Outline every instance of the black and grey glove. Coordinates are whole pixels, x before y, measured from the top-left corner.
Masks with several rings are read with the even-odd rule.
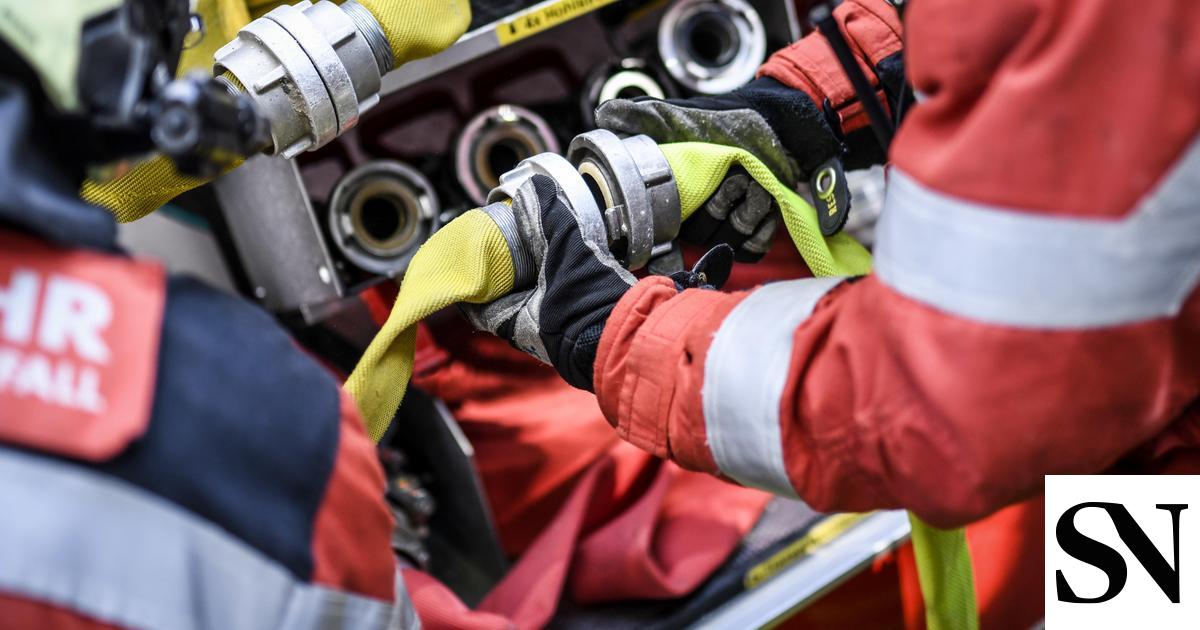
[[[623,268],[605,246],[586,239],[575,215],[555,181],[543,175],[535,175],[519,187],[511,205],[494,204],[484,209],[521,241],[528,258],[516,261],[519,276],[535,276],[532,285],[486,305],[462,307],[474,326],[509,340],[517,348],[553,365],[566,381],[578,388],[591,391],[593,387],[593,365],[603,327],[616,304],[636,281],[633,275]]]
[[[778,206],[770,194],[739,166],[734,166],[717,189],[698,211],[681,226],[680,237],[683,241],[700,246],[707,250],[720,245],[727,245],[734,249],[734,259],[739,262],[755,263],[767,253],[779,221]]]
[[[826,161],[842,153],[842,145],[818,106],[803,92],[764,76],[728,94],[673,100],[640,99],[607,101],[596,112],[597,126],[625,135],[646,134],[658,143],[703,142],[743,148],[760,160],[784,183],[793,189]],[[703,209],[684,225],[681,235],[685,240],[709,247],[721,242],[734,246],[738,261],[755,261],[766,252],[778,223],[774,199],[743,171],[732,171]]]

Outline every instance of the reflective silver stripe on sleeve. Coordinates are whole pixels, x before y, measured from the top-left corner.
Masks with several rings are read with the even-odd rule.
[[[308,629],[366,629],[402,627],[399,614],[389,603],[296,580],[286,569],[221,529],[160,498],[124,482],[46,458],[0,449],[0,586],[0,591],[47,602],[116,625],[138,628],[238,630],[271,628]]]
[[[779,405],[787,382],[795,329],[810,316],[819,299],[845,278],[819,278],[773,283],[757,289],[735,307],[723,321],[714,338],[707,355],[702,393],[705,426],[710,450],[721,472],[742,484],[786,496],[796,496],[787,474],[783,455]]]
[[[1200,279],[1200,141],[1195,141],[1164,178],[1127,217],[1119,221],[1039,216],[962,200],[931,190],[897,169],[890,173],[886,203],[877,230],[875,272],[886,285],[909,297],[955,315],[992,324],[1041,329],[1072,329],[1114,326],[1176,315]]]

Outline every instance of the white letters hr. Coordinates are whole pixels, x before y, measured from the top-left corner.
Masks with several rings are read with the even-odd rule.
[[[46,287],[46,294],[37,331],[37,344],[46,351],[61,354],[70,344],[82,359],[106,365],[111,354],[102,333],[112,321],[112,304],[107,294],[94,285],[56,274],[50,274]],[[8,287],[0,285],[0,334],[5,340],[17,344],[27,344],[32,336],[37,304],[39,273],[26,268],[18,268],[13,271]]]

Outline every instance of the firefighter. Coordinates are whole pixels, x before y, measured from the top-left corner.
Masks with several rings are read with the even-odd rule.
[[[540,207],[517,217],[536,237],[538,284],[517,314],[484,311],[478,322],[525,348],[535,348],[574,386],[594,391],[618,435],[653,454],[754,487],[800,497],[821,511],[857,511],[903,507],[938,527],[960,526],[1041,493],[1044,474],[1099,473],[1115,467],[1151,473],[1200,469],[1200,406],[1200,217],[1195,204],[1200,189],[1200,5],[1182,0],[1129,4],[920,0],[906,10],[903,47],[897,10],[882,0],[849,0],[835,12],[841,29],[893,116],[906,101],[900,77],[907,75],[915,95],[888,153],[888,192],[878,231],[873,272],[863,277],[800,279],[733,293],[684,287],[668,277],[633,278],[603,250],[586,244],[560,191],[547,179],[536,183]],[[720,99],[618,102],[600,109],[598,124],[627,133],[647,133],[659,140],[713,142],[747,148],[791,184],[843,151],[848,165],[872,161],[866,116],[824,39],[809,36],[771,57],[754,83]],[[759,228],[735,224],[733,231],[749,240]]]
[[[384,474],[356,407],[329,372],[307,355],[260,309],[187,278],[167,275],[158,264],[128,257],[117,244],[114,218],[107,210],[81,201],[77,193],[86,174],[118,173],[124,160],[155,148],[148,116],[165,108],[179,89],[211,102],[192,113],[234,112],[229,120],[210,120],[212,133],[239,128],[238,105],[199,82],[171,82],[189,22],[187,0],[97,0],[35,5],[0,1],[0,472],[0,616],[10,628],[204,628],[407,627],[415,624],[391,548],[392,518],[384,498]]]

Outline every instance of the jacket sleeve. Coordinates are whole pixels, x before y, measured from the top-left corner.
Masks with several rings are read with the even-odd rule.
[[[800,496],[821,511],[906,507],[937,526],[959,525],[1041,491],[1043,474],[1100,473],[1132,449],[1162,433],[1200,393],[1200,214],[1195,211],[1200,178],[1200,5],[1188,0],[1121,6],[1068,2],[977,3],[964,0],[926,0],[911,7],[906,18],[911,79],[922,98],[896,137],[873,274],[862,279],[808,279],[770,284],[748,292],[676,291],[668,280],[645,279],[623,298],[606,326],[597,358],[594,385],[605,413],[622,437],[657,455],[752,486]]]
[[[771,78],[789,87],[803,91],[825,115],[826,121],[847,148],[846,160],[853,167],[868,166],[882,161],[884,157],[869,128],[869,120],[855,91],[828,42],[822,34],[816,31],[773,54],[759,70],[758,76]],[[895,112],[900,101],[905,78],[903,51],[903,29],[899,14],[886,0],[846,0],[834,10],[833,16],[865,75],[876,89],[876,96],[888,112]]]

